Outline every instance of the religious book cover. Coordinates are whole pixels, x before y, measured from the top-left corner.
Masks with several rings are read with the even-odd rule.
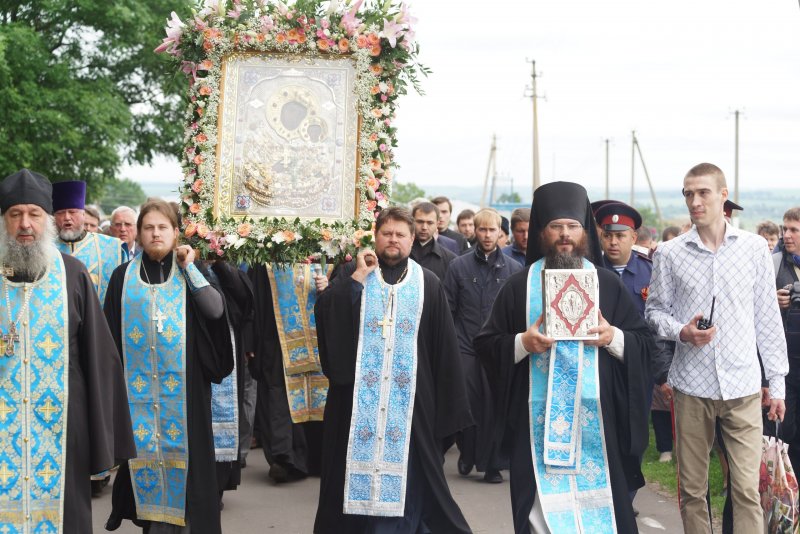
[[[542,269],[543,323],[545,335],[560,340],[578,340],[597,339],[597,334],[588,334],[588,331],[598,325],[598,279],[596,269]]]

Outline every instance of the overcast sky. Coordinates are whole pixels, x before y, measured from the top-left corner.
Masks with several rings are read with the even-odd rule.
[[[539,101],[540,172],[544,183],[554,179],[578,181],[589,187],[603,187],[605,175],[605,139],[610,139],[611,188],[629,188],[631,169],[631,130],[636,130],[647,168],[657,188],[678,188],[685,172],[696,163],[707,160],[723,168],[733,189],[735,110],[740,110],[740,185],[743,189],[800,188],[800,6],[797,0],[592,1],[542,0],[478,2],[474,0],[418,0],[412,3],[412,13],[419,18],[416,35],[421,46],[421,61],[435,71],[423,82],[426,95],[409,94],[400,101],[396,124],[399,129],[398,180],[422,185],[482,185],[493,133],[498,137],[497,169],[504,182],[497,189],[505,191],[513,177],[515,189],[529,197],[532,172],[531,100],[523,95],[531,75],[530,59],[536,59],[538,91],[547,98]],[[148,181],[179,180],[178,164],[161,162],[152,169],[125,169],[124,175]],[[637,161],[637,189],[647,188],[641,166]]]

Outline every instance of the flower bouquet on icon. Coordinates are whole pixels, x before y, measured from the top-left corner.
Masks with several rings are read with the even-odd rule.
[[[398,98],[412,86],[420,93],[420,77],[430,72],[417,61],[419,48],[414,39],[414,20],[405,5],[386,2],[301,0],[292,3],[264,0],[206,0],[182,16],[173,12],[167,24],[166,36],[156,51],[171,56],[188,81],[181,195],[185,223],[184,238],[206,257],[220,257],[236,263],[297,263],[344,259],[371,244],[374,219],[390,202],[397,132],[393,125]]]

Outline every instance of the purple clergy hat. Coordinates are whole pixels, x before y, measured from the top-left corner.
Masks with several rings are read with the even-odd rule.
[[[85,205],[86,182],[82,181],[62,181],[53,183],[53,191],[52,195],[53,207],[54,212],[67,209],[84,209]]]

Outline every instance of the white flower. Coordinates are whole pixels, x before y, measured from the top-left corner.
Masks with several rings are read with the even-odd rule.
[[[280,231],[279,231],[272,235],[271,240],[273,242],[278,244],[284,242],[285,238],[284,234]]]

